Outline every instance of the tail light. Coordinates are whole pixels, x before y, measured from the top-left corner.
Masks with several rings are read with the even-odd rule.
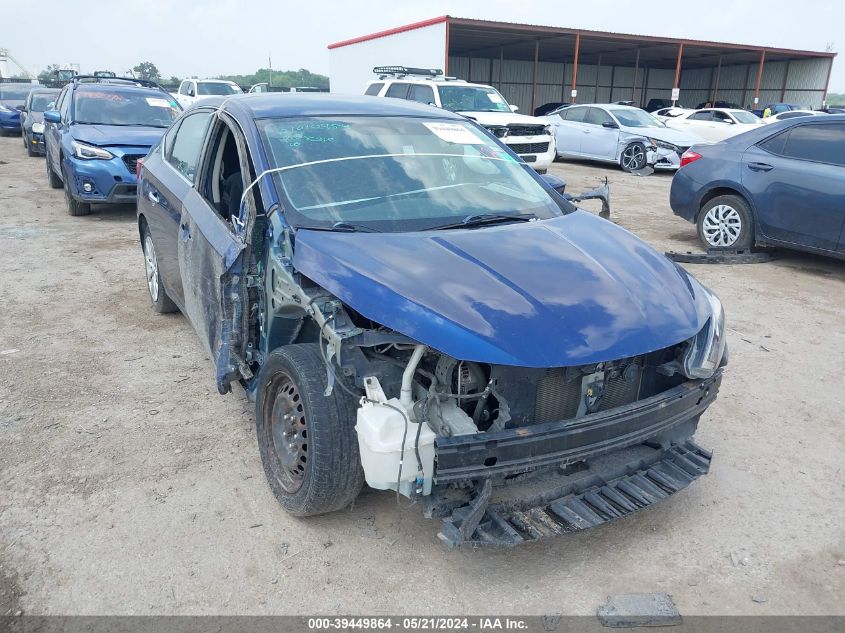
[[[684,166],[696,161],[702,157],[700,154],[690,149],[686,151],[682,154],[680,163],[680,167],[684,167]]]
[[[143,159],[139,158],[136,163],[136,170],[135,168],[136,174],[136,178],[140,180],[140,177],[142,166]]]

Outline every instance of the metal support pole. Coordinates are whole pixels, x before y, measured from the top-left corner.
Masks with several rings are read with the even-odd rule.
[[[722,61],[722,55],[719,56],[718,64],[716,72],[715,81],[714,87],[712,95],[712,100],[714,107],[718,95],[718,91],[720,78],[720,74]]]
[[[632,94],[631,98],[632,102],[636,103],[636,94],[638,75],[639,69],[640,49],[637,49],[636,54],[634,74],[633,81],[632,90]]]
[[[577,74],[579,57],[580,43],[580,31],[576,35],[575,48],[573,66],[572,86],[571,90],[576,92],[577,88]],[[571,99],[571,103],[576,103],[577,97],[572,96]]]
[[[682,59],[684,44],[682,41],[679,45],[676,64],[674,80],[673,89],[679,89],[679,85]],[[676,105],[675,100],[673,100],[673,105]]]
[[[785,92],[787,84],[789,72],[790,65],[790,61],[787,60],[785,68],[780,99],[781,103],[785,101]]]
[[[536,92],[538,69],[539,45],[539,38],[535,43],[534,59],[532,81],[532,85],[531,106],[530,113],[532,116],[536,105]]]
[[[498,77],[498,89],[501,93],[502,89],[503,65],[504,60],[503,55],[503,47],[500,47],[500,57],[499,61],[500,61]]]
[[[449,76],[449,60],[450,38],[450,24],[447,18],[445,26],[445,49],[444,72],[444,76]]]
[[[599,95],[598,91],[599,87],[599,79],[601,68],[601,64],[602,56],[600,53],[598,57],[598,62],[596,68],[596,74],[594,90],[594,94],[593,103],[600,103]]]
[[[754,98],[755,96],[755,101],[759,101],[759,96],[764,65],[765,59],[765,54],[766,52],[764,48],[761,53],[756,81]]]

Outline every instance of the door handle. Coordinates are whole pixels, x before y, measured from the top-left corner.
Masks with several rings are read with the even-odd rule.
[[[748,168],[753,171],[760,172],[767,172],[773,169],[773,166],[765,163],[756,162],[748,163]]]
[[[152,191],[148,191],[147,197],[151,202],[154,205],[158,204],[160,201],[159,195],[156,192]]]

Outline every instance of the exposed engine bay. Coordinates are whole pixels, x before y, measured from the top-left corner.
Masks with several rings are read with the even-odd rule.
[[[445,518],[440,537],[450,545],[511,544],[586,527],[635,511],[669,495],[708,471],[710,454],[690,442],[701,413],[715,398],[722,372],[715,365],[704,380],[692,370],[690,357],[701,354],[695,339],[634,357],[570,367],[530,368],[458,360],[365,318],[301,275],[295,284],[283,283],[287,271],[273,270],[267,292],[277,314],[265,329],[271,346],[305,340],[319,340],[326,369],[326,394],[340,388],[358,401],[356,428],[361,462],[367,484],[424,503],[426,514]],[[579,512],[560,505],[564,497],[583,506]],[[580,501],[578,495],[591,495],[592,501]],[[717,363],[725,363],[722,346]]]

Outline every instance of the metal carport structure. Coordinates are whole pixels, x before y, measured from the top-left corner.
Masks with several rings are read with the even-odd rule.
[[[730,101],[744,106],[784,101],[807,107],[821,107],[827,93],[831,69],[836,53],[596,31],[579,29],[489,21],[447,16],[439,17],[329,45],[333,91],[336,83],[343,84],[340,91],[360,91],[340,77],[340,71],[353,74],[361,87],[362,71],[370,78],[371,66],[393,64],[443,68],[447,74],[497,87],[509,101],[527,112],[546,102],[605,102],[627,100],[645,106],[651,98],[670,99],[673,87],[680,90],[679,104],[693,107],[706,101]]]

